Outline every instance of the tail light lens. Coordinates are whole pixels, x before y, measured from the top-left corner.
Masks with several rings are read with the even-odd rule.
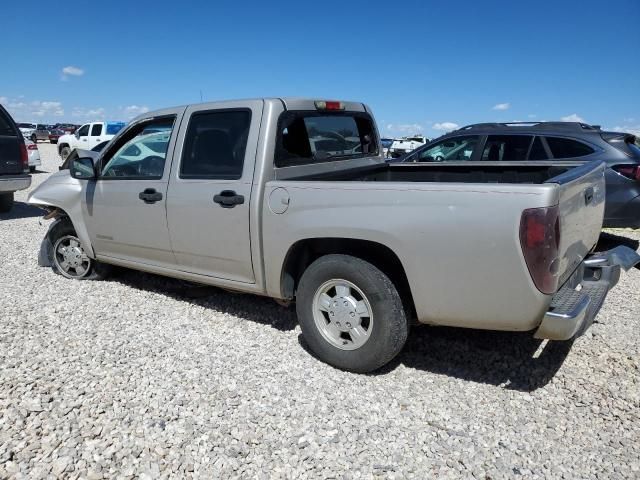
[[[628,178],[636,181],[640,181],[640,165],[618,165],[618,166],[611,167],[620,174]]]
[[[28,159],[28,155],[27,148],[23,140],[20,143],[21,163],[24,171],[28,171],[29,170]]]
[[[38,148],[36,144],[29,144],[27,147],[28,150],[38,150]]]
[[[558,211],[558,205],[551,207],[528,209],[523,212],[520,225],[520,243],[529,272],[537,288],[544,294],[552,294],[556,292],[558,285],[560,230]]]

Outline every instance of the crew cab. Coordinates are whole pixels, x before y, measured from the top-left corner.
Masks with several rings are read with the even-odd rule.
[[[59,136],[57,140],[58,146],[58,152],[63,162],[74,148],[79,148],[85,150],[90,150],[100,143],[113,138],[124,126],[125,122],[94,122],[82,125],[72,134],[67,134]]]
[[[137,117],[96,156],[73,158],[69,170],[57,171],[31,193],[29,203],[47,209],[47,218],[55,218],[42,243],[38,262],[71,279],[100,279],[108,274],[110,266],[116,265],[273,298],[283,302],[294,301],[305,342],[318,358],[339,368],[357,372],[375,371],[401,351],[412,323],[513,331],[531,331],[539,338],[568,341],[587,329],[621,272],[639,262],[638,253],[625,247],[592,254],[600,233],[604,207],[604,163],[558,166],[524,162],[517,165],[413,164],[385,162],[371,110],[363,103],[282,98],[266,98],[190,105],[155,111]]]
[[[29,174],[29,154],[23,137],[20,130],[8,112],[0,104],[0,213],[4,213],[8,212],[12,209],[14,202],[14,192],[28,188],[31,184],[31,177]]]

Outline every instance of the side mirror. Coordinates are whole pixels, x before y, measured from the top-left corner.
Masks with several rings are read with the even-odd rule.
[[[78,158],[72,160],[70,167],[70,173],[71,177],[82,180],[93,180],[97,178],[97,173],[96,173],[94,164],[92,159],[88,157],[84,157]]]

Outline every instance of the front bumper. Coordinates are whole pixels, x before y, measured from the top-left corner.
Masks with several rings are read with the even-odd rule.
[[[616,285],[620,277],[621,268],[626,271],[640,262],[640,255],[635,251],[625,246],[618,246],[608,251],[594,254],[586,258],[575,272],[553,297],[551,304],[534,336],[541,339],[562,340],[568,340],[582,334],[591,325],[602,306],[610,289]]]
[[[28,188],[31,184],[31,177],[28,175],[11,175],[9,176],[0,176],[0,192],[13,192],[24,189]]]

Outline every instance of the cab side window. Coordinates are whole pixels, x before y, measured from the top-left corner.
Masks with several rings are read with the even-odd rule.
[[[242,175],[245,152],[251,119],[251,111],[244,109],[225,110],[194,113],[191,117],[186,135],[179,173],[179,177],[185,179],[223,179],[232,180],[239,179]]]
[[[100,136],[102,133],[102,124],[98,123],[97,124],[93,124],[91,128],[91,136]]]
[[[170,116],[139,124],[133,127],[119,140],[117,144],[110,148],[102,161],[103,165],[101,179],[142,179],[149,180],[162,178],[164,171],[167,151],[173,128],[175,116]]]
[[[81,126],[78,130],[78,136],[80,137],[84,137],[88,135],[90,125],[88,124]]]
[[[419,152],[413,161],[422,162],[462,161],[471,161],[479,144],[480,136],[462,136],[460,137],[454,137],[443,140]]]
[[[527,154],[532,141],[533,136],[521,135],[489,135],[483,151],[482,158],[483,161],[523,161],[527,159]]]

